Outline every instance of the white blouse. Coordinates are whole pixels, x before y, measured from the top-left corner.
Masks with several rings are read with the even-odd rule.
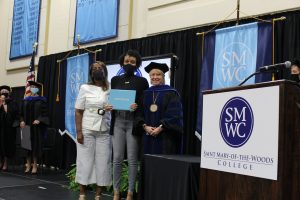
[[[80,90],[75,104],[75,108],[77,109],[84,110],[83,115],[82,124],[82,128],[85,129],[96,131],[108,131],[110,127],[110,112],[105,112],[104,116],[98,114],[98,109],[103,109],[104,105],[108,103],[108,100],[109,90],[105,91],[103,91],[101,87],[95,86],[96,85],[83,84],[80,88]]]

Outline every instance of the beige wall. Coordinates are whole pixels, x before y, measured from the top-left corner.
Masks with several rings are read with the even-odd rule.
[[[176,30],[185,29],[189,27],[195,27],[221,21],[236,9],[237,5],[237,0],[147,0],[145,1],[135,0],[137,7],[135,12],[136,18],[141,18],[141,20],[136,20],[136,23],[134,27],[135,33],[135,37],[142,37],[146,35],[151,35],[163,32],[167,32]],[[283,10],[287,10],[296,8],[300,8],[300,0],[240,0],[240,17],[245,17],[253,15],[258,15],[266,13],[278,12]],[[234,12],[228,19],[236,19],[236,12]]]
[[[38,52],[35,62],[37,66],[39,56],[52,54],[66,51],[77,48],[73,46],[73,38],[75,23],[76,0],[42,0],[39,31]],[[9,60],[10,46],[10,40],[12,27],[13,5],[13,0],[0,0],[0,25],[1,29],[0,34],[0,85],[5,84],[12,86],[21,86],[25,85],[25,82],[28,66],[30,62],[30,57],[17,59],[11,61]],[[128,40],[128,28],[130,0],[126,1],[122,0],[120,2],[119,22],[118,29],[118,37],[113,39],[105,40],[106,41],[91,43],[84,46],[86,47],[121,40]]]
[[[117,38],[89,44],[84,47],[118,41],[143,37],[156,34],[199,26],[220,21],[234,11],[236,7],[237,0],[120,0],[120,5],[118,34]],[[39,56],[47,55],[66,51],[77,48],[73,46],[73,37],[74,29],[76,0],[42,0],[42,5],[40,22],[39,37],[38,56],[36,60],[37,65]],[[13,0],[1,0],[0,3],[0,64],[0,84],[8,84],[12,86],[23,86],[25,81],[27,69],[31,58],[26,58],[9,61],[10,41],[13,10]],[[300,0],[241,0],[241,17],[292,9],[300,7]],[[227,19],[233,19],[237,16],[235,12]],[[132,20],[131,18],[130,11],[132,9]]]

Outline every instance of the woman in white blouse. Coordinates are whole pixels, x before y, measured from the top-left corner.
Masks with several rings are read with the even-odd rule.
[[[80,185],[80,193],[79,200],[85,200],[86,185],[97,183],[97,186],[95,199],[100,200],[103,187],[104,187],[112,184],[111,175],[111,136],[109,135],[110,117],[111,106],[107,105],[109,91],[110,89],[107,77],[107,69],[104,63],[99,61],[97,61],[90,66],[91,83],[81,85],[75,106],[75,114],[77,138],[77,159],[76,163],[77,165],[76,180]]]

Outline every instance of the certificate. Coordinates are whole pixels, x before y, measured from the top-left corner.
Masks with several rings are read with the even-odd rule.
[[[28,150],[31,150],[31,137],[30,126],[26,125],[25,127],[20,129],[21,137],[21,147]]]
[[[134,103],[135,101],[136,91],[134,90],[127,90],[111,89],[109,97],[109,104],[111,104],[112,105],[114,110],[130,110],[130,105]]]

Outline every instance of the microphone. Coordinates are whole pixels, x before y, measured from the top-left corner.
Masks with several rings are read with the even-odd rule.
[[[275,65],[264,66],[259,68],[259,72],[265,72],[277,70],[281,69],[285,69],[285,68],[287,69],[291,67],[291,62],[289,61],[287,61],[283,63],[273,64]]]

